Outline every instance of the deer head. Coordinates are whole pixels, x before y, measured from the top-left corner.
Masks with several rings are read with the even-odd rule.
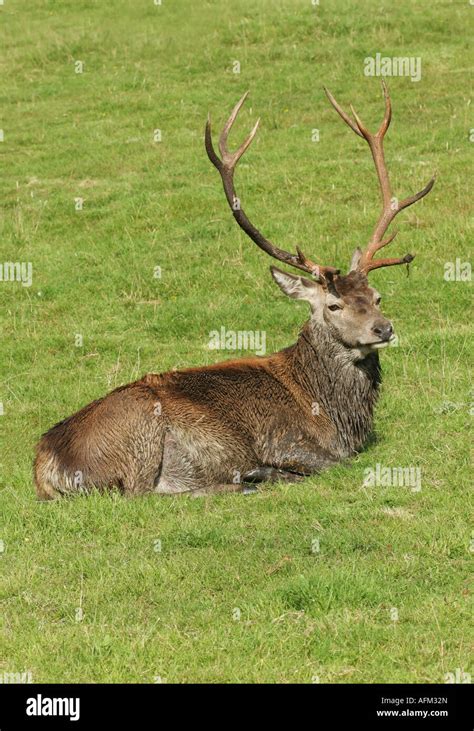
[[[410,263],[414,257],[411,253],[399,258],[374,258],[377,251],[391,243],[396,236],[396,232],[384,238],[388,228],[397,214],[429,193],[434,184],[434,178],[419,192],[400,201],[393,197],[384,156],[383,141],[391,120],[391,103],[386,84],[382,81],[385,104],[385,114],[377,133],[371,134],[352,107],[353,119],[341,108],[329,91],[325,89],[328,99],[342,118],[357,135],[367,141],[374,161],[382,196],[382,209],[372,235],[365,249],[356,248],[347,275],[342,275],[339,269],[315,263],[306,257],[298,246],[294,255],[276,246],[262,235],[249,220],[242,207],[234,189],[234,174],[236,165],[255,137],[259,124],[258,120],[248,137],[234,153],[230,152],[227,145],[228,135],[237,116],[248,95],[248,91],[235,106],[222,131],[219,140],[220,159],[212,144],[210,116],[207,121],[205,133],[205,143],[208,157],[220,173],[226,197],[236,222],[256,244],[273,258],[310,275],[310,279],[285,272],[273,266],[271,270],[273,277],[280,287],[289,297],[307,300],[311,306],[312,320],[327,328],[333,337],[347,348],[354,351],[356,359],[363,358],[372,351],[387,345],[394,336],[392,325],[380,312],[381,295],[368,283],[367,274],[377,268]]]

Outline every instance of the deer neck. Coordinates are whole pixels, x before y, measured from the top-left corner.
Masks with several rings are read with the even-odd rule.
[[[381,376],[378,354],[373,352],[361,360],[357,360],[357,354],[344,346],[332,336],[329,330],[318,323],[310,321],[305,324],[295,345],[289,349],[289,355],[292,378],[310,399],[313,404],[318,404],[319,408],[327,414],[336,427],[339,442],[335,447],[339,453],[348,456],[362,448],[372,429],[374,407],[377,399]]]

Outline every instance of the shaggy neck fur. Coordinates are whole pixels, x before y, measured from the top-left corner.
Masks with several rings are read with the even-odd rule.
[[[289,355],[294,378],[300,386],[327,414],[335,425],[338,433],[338,441],[337,450],[341,455],[348,456],[361,449],[366,441],[372,429],[374,407],[377,399],[381,376],[378,353],[371,353],[361,360],[357,360],[358,354],[354,351],[347,348],[333,337],[327,327],[309,320],[304,326],[297,342],[290,350]]]

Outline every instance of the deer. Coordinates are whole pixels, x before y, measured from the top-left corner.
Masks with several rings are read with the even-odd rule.
[[[149,374],[93,402],[48,430],[37,444],[34,471],[37,494],[40,500],[107,489],[131,496],[148,493],[205,495],[258,489],[258,483],[296,483],[355,456],[365,447],[373,428],[373,417],[381,382],[379,350],[388,346],[395,337],[392,323],[381,313],[381,294],[367,282],[369,273],[378,268],[408,264],[415,258],[411,253],[399,258],[376,258],[377,252],[391,244],[397,233],[385,235],[392,221],[403,210],[425,197],[434,186],[434,178],[420,191],[402,200],[393,197],[384,152],[384,139],[392,118],[391,100],[386,84],[382,82],[385,105],[384,117],[376,134],[369,131],[352,106],[350,117],[326,88],[326,96],[334,109],[355,134],[369,144],[381,193],[381,211],[365,249],[356,248],[346,275],[338,268],[309,260],[298,246],[295,254],[277,247],[250,222],[233,187],[236,166],[256,136],[260,119],[236,151],[228,150],[228,135],[249,92],[237,102],[220,134],[217,155],[212,140],[210,115],[205,126],[205,146],[208,157],[220,175],[227,201],[238,225],[258,247],[275,260],[294,269],[297,273],[270,266],[272,278],[287,297],[308,302],[311,313],[294,344],[270,355],[239,358],[204,366]]]

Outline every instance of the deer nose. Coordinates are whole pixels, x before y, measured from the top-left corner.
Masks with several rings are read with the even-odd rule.
[[[388,322],[380,323],[375,325],[372,329],[373,333],[379,337],[383,341],[388,341],[391,337],[393,333],[393,329],[392,324]]]

